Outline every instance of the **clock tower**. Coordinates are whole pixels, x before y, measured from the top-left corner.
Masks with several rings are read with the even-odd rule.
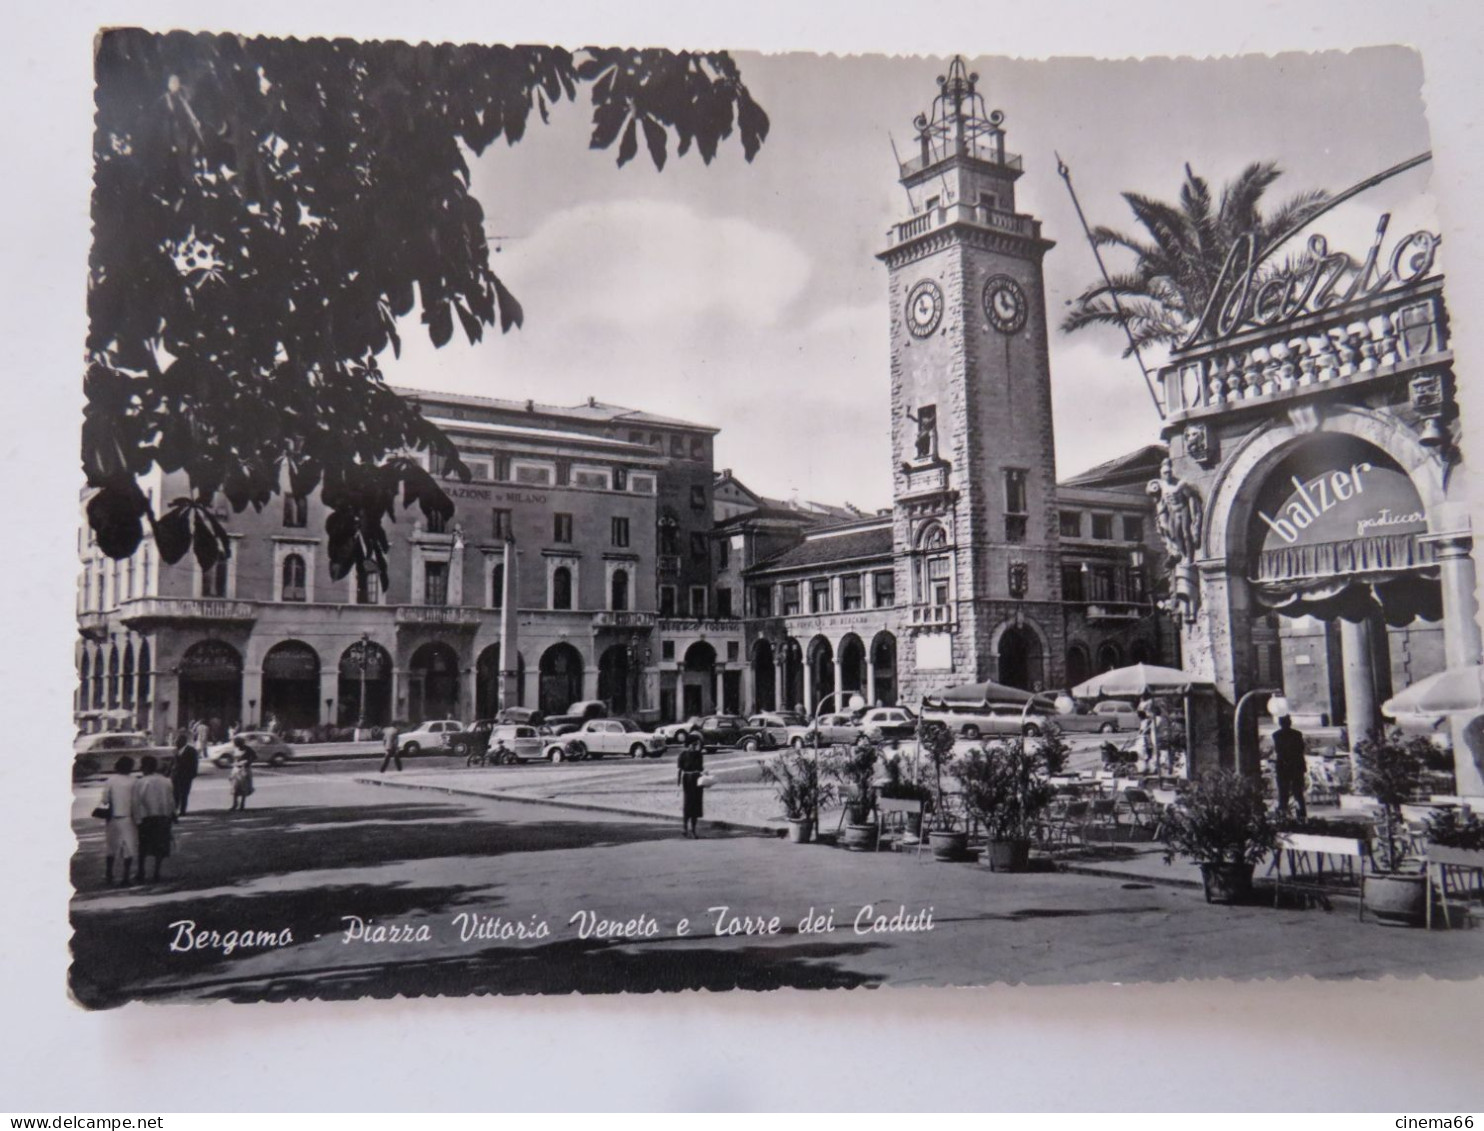
[[[1015,186],[1023,171],[1020,157],[1006,152],[1003,113],[986,111],[976,75],[956,56],[928,112],[914,120],[916,151],[899,168],[912,213],[889,231],[889,247],[878,256],[889,270],[896,593],[905,632],[899,673],[905,702],[963,683],[990,679],[1029,689],[1062,685],[1065,647],[1060,587],[1057,501],[1042,258],[1053,242],[1042,238],[1039,220],[1015,211]]]

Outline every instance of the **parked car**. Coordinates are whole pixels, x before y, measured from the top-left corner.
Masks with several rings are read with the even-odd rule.
[[[789,744],[795,730],[802,730],[805,723],[803,716],[795,712],[770,712],[752,715],[747,721],[749,726],[766,733],[776,746],[785,746]]]
[[[449,753],[459,756],[468,757],[483,753],[490,743],[492,730],[501,724],[496,719],[478,719],[462,730],[443,732],[441,736],[442,745]]]
[[[590,757],[584,738],[573,732],[569,732],[561,735],[543,734],[542,739],[543,757],[554,763],[584,760]]]
[[[664,738],[667,743],[674,744],[683,744],[691,734],[699,732],[702,719],[696,715],[683,721],[666,724],[656,727],[653,733],[660,737]]]
[[[495,716],[495,722],[502,725],[526,725],[538,728],[544,725],[545,721],[544,717],[540,711],[533,708],[516,706],[503,708]]]
[[[404,754],[415,755],[426,749],[438,749],[445,746],[445,737],[463,730],[463,724],[457,720],[431,720],[424,722],[414,729],[406,732],[400,732],[398,738],[400,752]]]
[[[831,713],[818,716],[805,726],[791,733],[790,744],[796,747],[814,746],[816,740],[822,746],[837,744],[853,744],[864,731],[852,713]]]
[[[579,740],[586,746],[589,756],[596,758],[609,754],[626,754],[632,757],[658,757],[664,753],[667,744],[663,738],[645,731],[630,719],[591,719],[570,736]]]
[[[960,704],[924,706],[921,720],[940,722],[946,725],[958,736],[972,740],[988,735],[1014,735],[1039,736],[1049,722],[1057,722],[1060,717],[1047,707],[1033,705],[1027,713],[1022,704],[992,703],[987,705],[973,704]]]
[[[261,730],[239,732],[238,736],[253,750],[257,762],[275,766],[283,764],[294,756],[294,749],[273,732]],[[234,760],[236,747],[233,741],[215,744],[208,747],[205,760],[213,763],[220,768],[229,768]]]
[[[577,730],[587,721],[598,718],[607,718],[609,713],[606,703],[598,700],[573,702],[562,714],[547,717],[545,723],[555,735],[567,734]]]
[[[915,715],[906,707],[878,707],[869,709],[860,716],[856,724],[867,737],[874,741],[901,741],[913,738],[917,730],[917,720]]]
[[[1049,719],[1066,733],[1115,733],[1121,731],[1137,731],[1139,722],[1136,710],[1125,701],[1107,700],[1091,705],[1079,703],[1073,713],[1056,713]]]
[[[740,716],[714,715],[701,718],[697,731],[703,748],[736,747],[751,751],[761,749],[773,749],[777,744],[767,729],[750,725],[747,719]]]
[[[540,760],[545,757],[547,740],[537,727],[518,724],[496,724],[486,733],[484,748],[467,754],[469,764],[513,764],[519,762]]]
[[[168,768],[174,765],[174,748],[154,744],[149,735],[139,732],[99,732],[78,737],[74,742],[73,778],[77,779],[109,772],[118,757],[127,755],[133,758],[136,771],[143,756],[152,754]]]

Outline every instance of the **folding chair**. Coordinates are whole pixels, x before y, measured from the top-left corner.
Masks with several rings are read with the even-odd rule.
[[[1054,847],[1058,844],[1064,847],[1071,847],[1074,833],[1079,842],[1085,843],[1084,829],[1087,822],[1091,803],[1085,800],[1069,800],[1054,809],[1048,816],[1046,827],[1048,844]]]

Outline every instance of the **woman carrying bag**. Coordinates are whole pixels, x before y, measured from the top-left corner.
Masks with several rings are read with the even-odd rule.
[[[683,836],[699,839],[698,822],[703,815],[703,792],[709,776],[705,774],[701,745],[697,736],[692,736],[695,741],[688,740],[677,761],[677,780],[682,796]]]
[[[93,816],[105,820],[106,883],[114,884],[115,859],[123,859],[122,883],[130,884],[132,862],[139,857],[138,829],[134,804],[135,786],[133,775],[134,763],[130,756],[122,756],[115,762],[114,771],[106,780],[98,807],[93,810]],[[139,870],[142,881],[143,863],[141,859]]]

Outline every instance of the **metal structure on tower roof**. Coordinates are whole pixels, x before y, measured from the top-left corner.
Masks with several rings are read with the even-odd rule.
[[[969,72],[963,56],[954,56],[946,75],[938,76],[939,91],[928,112],[913,119],[919,145],[919,156],[901,164],[902,177],[908,177],[952,156],[965,156],[1019,170],[1022,165],[1018,156],[1006,154],[1004,146],[1003,111],[987,111],[984,98],[978,91],[979,74]]]

